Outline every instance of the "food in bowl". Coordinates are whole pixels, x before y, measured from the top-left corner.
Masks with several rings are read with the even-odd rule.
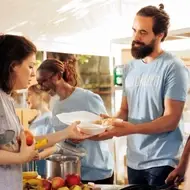
[[[110,126],[111,128],[113,126],[113,122],[118,121],[123,121],[121,119],[115,118],[109,118],[103,119],[103,118],[100,120],[93,121],[94,125],[95,124],[106,126],[109,127],[110,130]]]

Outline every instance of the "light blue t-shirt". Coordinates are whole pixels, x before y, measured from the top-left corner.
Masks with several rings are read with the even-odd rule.
[[[46,112],[41,115],[40,115],[33,121],[29,127],[30,131],[36,136],[40,136],[55,132],[54,131],[54,128],[50,125],[52,117],[52,112]],[[44,160],[43,160],[34,161],[34,163],[36,163],[38,174],[42,176],[42,177],[46,176],[46,161]],[[32,166],[33,162],[33,161],[30,163],[30,167]]]
[[[179,101],[185,101],[186,99],[188,84],[188,70],[181,61],[171,54],[165,51],[164,53],[151,62],[147,64],[140,60],[133,60],[124,67],[123,88],[123,96],[127,96],[128,108],[128,121],[135,124],[150,122],[162,116],[164,112],[164,99],[168,98]],[[134,169],[140,170],[141,169],[147,169],[153,167],[168,165],[174,167],[178,162],[177,156],[178,156],[183,139],[182,133],[181,131],[182,121],[180,121],[177,128],[173,131],[164,133],[147,135],[141,134],[135,134],[127,136],[127,158],[128,166]]]
[[[105,179],[110,177],[113,173],[114,164],[113,157],[109,149],[108,143],[105,141],[96,141],[86,140],[75,146],[83,148],[87,151],[87,156],[83,158],[82,159],[81,166],[82,164],[81,172],[82,180],[94,180],[92,181]],[[106,115],[106,110],[103,102],[99,95],[95,94],[90,91],[84,89],[78,88],[76,88],[74,92],[66,99],[61,101],[57,101],[57,102],[54,106],[53,110],[53,114],[54,116],[61,113],[64,113],[76,111],[86,111],[91,112],[97,114],[105,113]],[[68,126],[66,125],[65,125],[59,121],[57,117],[53,117],[52,123],[56,131],[62,130],[64,128]]]
[[[53,133],[54,132],[54,128],[50,125],[52,117],[52,112],[46,112],[41,115],[37,116],[34,121],[33,121],[29,127],[30,131],[36,136],[38,136],[45,135],[49,133]]]

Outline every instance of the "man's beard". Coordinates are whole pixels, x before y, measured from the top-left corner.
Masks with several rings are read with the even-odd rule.
[[[146,45],[145,43],[138,41],[133,41],[132,44],[131,52],[132,56],[136,59],[142,59],[150,55],[154,50],[155,43],[155,39],[154,39],[150,42],[151,43]],[[137,44],[140,46],[135,46]]]

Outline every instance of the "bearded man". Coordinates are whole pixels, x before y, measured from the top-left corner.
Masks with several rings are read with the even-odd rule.
[[[121,106],[119,111],[115,117],[123,120],[113,120],[112,124],[114,127],[110,130],[94,138],[94,140],[107,139],[117,136],[127,136],[127,150],[128,178],[130,184],[146,184],[159,186],[164,185],[167,177],[178,163],[180,149],[183,140],[183,136],[180,128],[182,124],[181,118],[187,94],[188,82],[188,71],[183,62],[169,52],[165,51],[161,48],[161,44],[167,36],[169,25],[169,16],[164,10],[163,4],[160,7],[148,6],[141,9],[136,14],[133,25],[133,38],[131,50],[132,55],[135,59],[125,65],[123,75],[123,94]]]

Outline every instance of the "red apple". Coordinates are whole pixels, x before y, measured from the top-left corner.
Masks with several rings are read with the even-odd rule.
[[[80,185],[81,181],[81,179],[79,175],[77,174],[68,174],[66,177],[66,183],[68,187],[70,187],[76,185]]]
[[[51,181],[50,181],[46,179],[45,179],[42,181],[44,190],[51,190],[51,185],[52,187]]]
[[[28,130],[26,130],[24,131],[26,138],[26,143],[29,147],[30,146],[32,145],[34,141],[34,137],[32,133]],[[21,146],[21,140],[19,136],[17,139],[19,146]]]
[[[23,131],[25,132],[26,139],[26,143],[29,147],[30,146],[32,145],[34,141],[34,137],[32,133],[28,130]]]
[[[57,189],[64,186],[65,182],[63,178],[59,177],[54,177],[52,180],[52,187],[53,189]]]

